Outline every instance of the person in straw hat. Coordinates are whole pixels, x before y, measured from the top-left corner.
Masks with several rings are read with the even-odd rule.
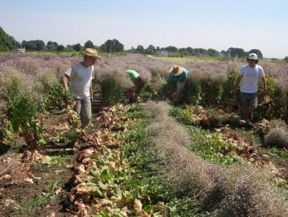
[[[80,115],[81,125],[81,129],[83,129],[89,124],[92,117],[91,101],[92,93],[92,79],[94,79],[94,65],[100,57],[95,49],[91,48],[86,48],[83,53],[83,60],[80,62],[75,64],[69,69],[65,73],[63,77],[63,83],[66,90],[70,90],[76,101],[76,112]]]
[[[250,53],[247,58],[248,63],[241,67],[240,74],[236,80],[234,94],[236,94],[239,90],[239,85],[240,87],[240,101],[241,117],[244,121],[246,123],[250,123],[253,117],[253,112],[258,102],[257,94],[258,90],[258,84],[260,80],[262,84],[264,90],[266,93],[266,85],[265,74],[263,68],[259,65],[258,64],[258,57],[256,53]]]
[[[172,96],[172,100],[173,104],[177,105],[183,103],[187,95],[187,83],[189,75],[189,71],[183,67],[182,67],[178,65],[175,65],[170,69],[168,77],[168,82],[176,82],[176,91]]]

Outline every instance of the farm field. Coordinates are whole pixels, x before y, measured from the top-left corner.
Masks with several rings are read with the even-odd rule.
[[[256,111],[254,124],[248,126],[242,123],[239,116],[239,108],[234,103],[233,86],[240,67],[246,62],[242,60],[227,60],[196,58],[181,58],[157,57],[134,54],[104,56],[100,62],[95,65],[96,78],[93,82],[93,118],[91,124],[84,133],[79,130],[79,116],[66,105],[74,103],[70,93],[64,90],[61,78],[66,70],[73,64],[81,60],[81,56],[34,54],[0,54],[0,116],[0,216],[43,216],[48,217],[63,216],[116,216],[135,216],[139,217],[176,216],[206,217],[211,216],[255,216],[264,217],[288,215],[288,63],[266,60],[260,61],[267,76],[268,98],[260,91],[260,104]],[[170,104],[171,90],[166,81],[169,70],[173,64],[181,64],[190,71],[189,96],[186,103],[176,107]],[[123,95],[125,89],[131,87],[132,83],[125,73],[125,69],[136,69],[147,81],[137,103],[127,104]]]

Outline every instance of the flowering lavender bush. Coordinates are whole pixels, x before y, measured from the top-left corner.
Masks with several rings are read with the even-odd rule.
[[[171,58],[171,61],[163,61],[153,57],[139,54],[128,54],[119,56],[111,55],[103,56],[101,60],[95,65],[96,81],[103,84],[104,80],[113,78],[120,89],[114,93],[117,94],[123,89],[131,87],[133,84],[125,73],[126,69],[133,69],[140,73],[146,80],[146,87],[143,91],[142,96],[146,98],[160,99],[170,95],[168,90],[170,89],[166,84],[166,80],[169,70],[173,64],[181,64],[178,59]],[[232,90],[234,87],[234,83],[240,68],[246,62],[234,61],[204,62],[189,62],[182,65],[190,71],[189,77],[191,82],[188,95],[187,102],[192,103],[200,103],[206,105],[211,105],[220,104],[224,106],[229,105],[234,96]],[[23,81],[31,88],[36,85],[41,88],[41,77],[48,74],[54,76],[59,80],[67,69],[74,63],[81,61],[81,56],[70,57],[51,55],[32,55],[28,54],[16,55],[0,55],[0,83],[2,88],[4,84],[2,79],[12,72],[21,74]],[[264,117],[272,117],[281,112],[278,116],[288,120],[288,102],[287,98],[288,80],[287,74],[288,70],[288,64],[282,63],[277,63],[263,60],[260,64],[262,65],[267,75],[275,81],[275,85],[279,87],[283,93],[281,99],[278,97],[277,88],[270,88],[268,94],[275,103],[268,112],[258,114]],[[112,95],[103,93],[105,97],[114,97],[112,92],[106,88],[102,88],[102,91],[110,91]],[[39,92],[33,96],[38,100],[43,98]],[[260,94],[260,102],[264,99]],[[263,111],[267,110],[264,107]]]

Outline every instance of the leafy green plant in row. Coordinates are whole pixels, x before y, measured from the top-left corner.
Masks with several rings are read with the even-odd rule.
[[[15,139],[15,135],[19,135],[23,137],[26,143],[31,149],[35,149],[40,145],[46,142],[44,136],[44,128],[40,120],[37,119],[37,111],[38,107],[36,102],[33,99],[31,95],[22,82],[19,78],[15,77],[11,77],[6,84],[5,88],[5,92],[6,106],[8,122],[7,131],[7,135],[10,135],[10,138]]]
[[[43,96],[43,100],[42,105],[43,103],[44,110],[48,111],[55,110],[61,110],[65,108],[68,104],[72,104],[73,98],[72,94],[64,88],[64,87],[57,78],[56,75],[50,74],[46,74],[39,78],[39,80],[41,85],[42,85],[41,89],[41,93]]]
[[[170,115],[174,116],[178,121],[188,125],[189,135],[190,133],[192,143],[189,147],[191,150],[197,152],[203,158],[210,161],[221,164],[228,165],[232,164],[237,161],[234,154],[230,151],[234,148],[232,146],[237,144],[227,143],[224,139],[222,133],[213,133],[208,130],[201,129],[199,126],[193,126],[195,123],[189,109],[185,108],[181,108],[177,107],[179,108],[174,108],[170,110]]]

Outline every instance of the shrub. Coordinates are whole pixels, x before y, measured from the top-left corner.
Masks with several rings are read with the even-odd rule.
[[[217,105],[220,103],[223,92],[223,80],[219,78],[217,78],[214,80],[213,80],[209,78],[205,78],[201,80],[201,91],[202,89],[201,98],[201,102],[203,105],[207,105],[209,106],[213,105]]]
[[[285,102],[286,94],[284,90],[281,87],[277,86],[276,86],[273,93],[272,94],[272,107],[271,116],[274,118],[283,118],[285,113],[285,103],[282,102]]]
[[[224,82],[223,86],[223,90],[222,101],[224,105],[228,105],[230,104],[231,100],[233,100],[234,95],[233,91],[235,87],[235,83],[238,76],[238,72],[235,70],[231,70],[228,75],[228,77],[226,81]]]
[[[190,103],[195,104],[199,104],[199,102],[201,99],[201,88],[200,81],[197,79],[189,79],[188,82],[187,95],[186,102],[190,104]]]
[[[121,100],[123,96],[124,88],[119,81],[115,79],[115,76],[107,74],[108,75],[104,75],[104,76],[100,82],[102,95],[104,103],[107,105],[113,105],[117,103]]]
[[[24,86],[20,79],[16,77],[11,77],[6,84],[5,95],[7,110],[7,116],[10,128],[10,132],[23,136],[27,145],[32,149],[35,149],[40,143],[45,141],[43,136],[44,130],[42,123],[36,118],[37,112],[37,106],[36,102],[32,99],[31,95],[28,91]]]
[[[166,88],[167,85],[166,80],[161,72],[156,71],[152,70],[151,73],[151,79],[150,81],[146,81],[146,83],[140,95],[142,99],[146,101],[150,99],[154,99],[158,100],[163,98],[167,98],[167,93],[166,93],[168,90]]]
[[[54,74],[46,74],[39,78],[42,87],[42,91],[44,103],[44,106],[46,110],[51,110],[58,109],[60,110],[65,108],[67,104],[71,104],[73,100],[73,98],[72,94],[68,91],[66,91],[64,87],[59,81]]]
[[[265,118],[269,119],[273,118],[273,114],[271,104],[269,103],[265,103],[265,96],[268,95],[272,100],[273,102],[273,96],[275,91],[276,85],[276,83],[272,76],[268,74],[266,77],[267,93],[267,94],[260,89],[258,92],[258,100],[259,104],[254,113],[254,118],[255,120],[259,120]]]

